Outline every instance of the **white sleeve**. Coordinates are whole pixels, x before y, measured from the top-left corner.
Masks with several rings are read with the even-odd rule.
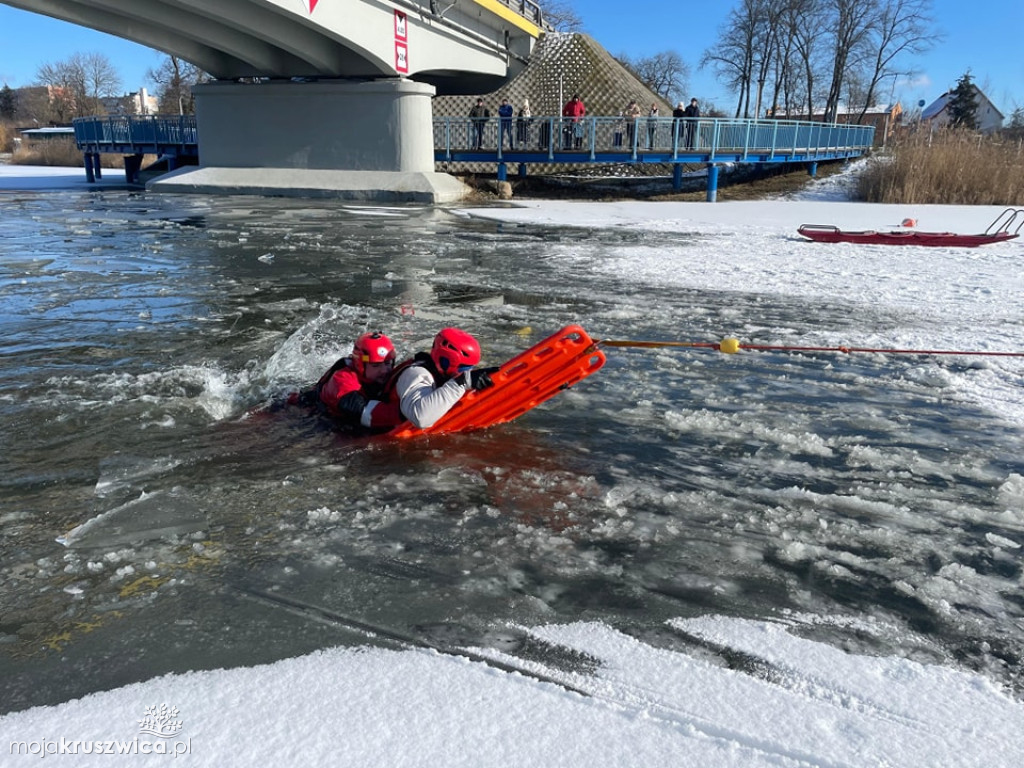
[[[452,378],[436,389],[430,372],[421,366],[411,366],[400,374],[396,388],[400,401],[400,407],[403,415],[418,428],[428,428],[441,418],[468,390],[465,384]]]
[[[369,400],[362,410],[360,420],[361,426],[368,428],[372,426],[372,415],[373,411],[381,402],[377,400]]]

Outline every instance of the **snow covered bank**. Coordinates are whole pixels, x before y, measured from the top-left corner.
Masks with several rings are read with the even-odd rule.
[[[52,707],[31,710],[2,717],[2,765],[32,764],[32,755],[49,757],[46,763],[97,767],[111,762],[108,754],[85,754],[97,744],[134,751],[133,764],[160,764],[178,749],[185,764],[201,766],[304,765],[503,766],[507,765],[608,766],[698,765],[703,766],[1011,766],[1024,762],[1024,708],[976,677],[908,661],[859,657],[793,636],[781,625],[711,617],[675,622],[671,630],[704,645],[706,651],[696,656],[655,648],[600,625],[551,626],[533,631],[536,639],[577,657],[582,671],[551,669],[534,663],[520,675],[461,657],[424,650],[336,649],[263,667],[170,676]],[[140,729],[148,708],[160,712],[168,737],[155,739]],[[547,676],[563,685],[538,680],[530,674]]]

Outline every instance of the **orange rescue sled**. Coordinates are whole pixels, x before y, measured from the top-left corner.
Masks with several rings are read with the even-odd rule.
[[[569,325],[503,364],[491,377],[494,386],[485,390],[468,392],[455,406],[431,427],[420,429],[406,422],[394,428],[388,435],[401,438],[483,429],[510,421],[599,370],[606,361],[604,353],[598,349],[594,340],[578,325]]]

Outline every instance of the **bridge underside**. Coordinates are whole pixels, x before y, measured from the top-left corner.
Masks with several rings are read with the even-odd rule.
[[[366,0],[111,0],[0,0],[6,4],[118,36],[187,60],[219,80],[317,78],[365,79],[407,77],[433,85],[441,93],[470,93],[491,91],[524,67],[540,30],[536,25],[489,0],[464,0],[457,2]]]

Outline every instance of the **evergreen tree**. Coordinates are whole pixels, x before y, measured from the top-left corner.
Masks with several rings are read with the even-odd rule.
[[[956,88],[950,92],[947,108],[949,116],[949,123],[951,127],[963,128],[969,130],[977,130],[978,126],[977,115],[977,89],[973,82],[969,69],[958,81]]]
[[[0,91],[0,118],[13,121],[16,114],[16,101],[14,92],[6,83]]]
[[[1010,118],[1009,124],[1003,130],[1003,135],[1014,140],[1020,140],[1024,139],[1024,107],[1016,107]]]

